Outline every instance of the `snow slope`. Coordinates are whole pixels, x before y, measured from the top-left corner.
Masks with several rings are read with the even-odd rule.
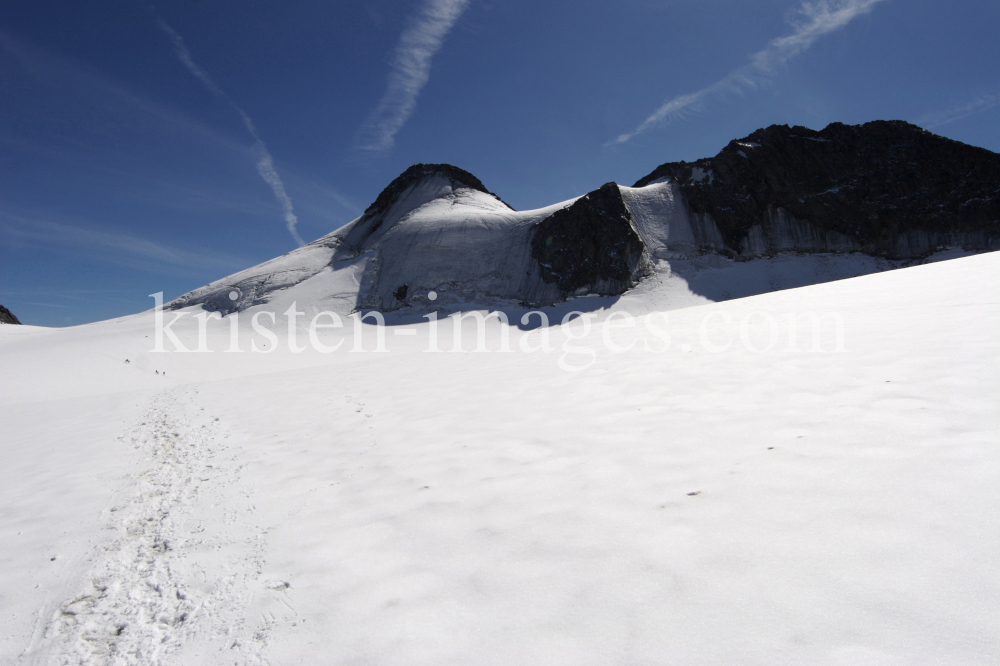
[[[175,300],[174,306],[204,303],[223,312],[265,304],[277,296],[287,300],[308,300],[344,315],[361,308],[396,309],[403,303],[393,295],[405,284],[413,302],[418,305],[430,289],[457,292],[466,300],[526,300],[552,303],[560,298],[557,289],[543,282],[537,272],[531,277],[530,235],[534,224],[570,202],[528,212],[515,212],[496,198],[443,175],[431,174],[408,186],[384,214],[373,217],[362,216],[332,233],[290,253],[211,284]],[[235,288],[240,297],[236,303],[229,297]]]
[[[531,211],[513,211],[496,196],[434,171],[411,182],[400,176],[387,191],[399,182],[406,184],[385,210],[370,211],[343,228],[287,254],[212,283],[174,300],[169,307],[181,308],[194,305],[225,313],[280,303],[304,302],[343,315],[369,309],[420,314],[435,310],[456,311],[483,306],[513,308],[564,302],[569,295],[544,279],[539,263],[532,253],[532,240],[541,222],[578,199]],[[917,260],[886,260],[862,254],[786,254],[736,263],[715,252],[725,247],[716,224],[700,216],[694,224],[676,182],[653,182],[641,188],[617,187],[645,250],[632,278],[639,285],[652,280],[662,297],[656,307],[671,309],[854,276],[911,265]],[[441,298],[432,304],[426,297],[432,290]],[[594,284],[582,293],[605,293]],[[668,293],[662,286],[667,281],[675,288]],[[790,235],[787,248],[795,247]]]
[[[653,319],[670,337],[669,349],[640,321],[631,329],[622,314],[584,334],[582,317],[568,328],[526,330],[488,323],[485,353],[475,353],[474,329],[463,328],[463,353],[429,353],[431,325],[401,318],[386,332],[387,353],[374,353],[374,327],[363,328],[365,353],[352,353],[353,323],[324,332],[326,344],[347,340],[336,353],[290,352],[284,339],[272,353],[252,353],[249,319],[263,304],[240,313],[241,353],[227,353],[231,320],[210,323],[207,353],[152,353],[151,313],[69,329],[0,326],[2,457],[0,468],[0,663],[27,664],[831,664],[996,664],[1000,653],[1000,253],[990,253],[714,304],[674,284],[689,280],[664,272],[619,300],[579,299],[546,311],[557,317],[578,303],[599,322],[614,311],[641,316],[686,292],[690,306]],[[838,352],[831,318],[821,325],[823,352],[813,352],[804,322],[791,346],[788,315],[840,313],[844,348]],[[729,269],[766,282],[767,269],[748,263],[720,268],[690,267],[689,277]],[[174,327],[183,343],[195,346],[197,305]],[[309,313],[332,300],[319,291],[298,307]],[[520,343],[540,344],[547,333],[555,351],[525,353]],[[453,346],[450,319],[437,330],[441,349]],[[767,352],[769,325],[764,313],[775,317],[777,341]],[[514,352],[497,353],[505,331]]]

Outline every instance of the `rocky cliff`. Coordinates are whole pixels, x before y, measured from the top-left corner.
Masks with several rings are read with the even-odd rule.
[[[19,325],[21,323],[13,313],[2,305],[0,305],[0,324],[15,324]]]
[[[819,132],[804,127],[772,126],[730,143],[716,156],[690,163],[678,162],[664,164],[636,183],[637,188],[665,179],[677,184],[689,208],[694,226],[717,226],[723,240],[721,247],[710,244],[704,250],[716,250],[742,259],[791,250],[811,252],[859,251],[878,256],[905,258],[926,256],[941,246],[957,245],[977,252],[1000,248],[1000,154],[953,141],[901,121],[876,121],[854,126],[834,123]]]
[[[632,224],[631,212],[623,200],[619,186],[612,182],[582,197],[569,206],[559,210],[537,223],[532,230],[531,254],[538,264],[542,279],[546,282],[556,284],[564,296],[580,291],[609,295],[622,293],[632,286],[643,255],[644,245]]]

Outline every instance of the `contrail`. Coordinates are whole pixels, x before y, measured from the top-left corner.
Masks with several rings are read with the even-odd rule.
[[[773,40],[763,49],[752,56],[749,63],[733,71],[717,82],[696,92],[679,96],[667,101],[632,132],[620,135],[612,143],[621,144],[656,125],[688,108],[696,108],[705,98],[722,93],[739,93],[756,88],[764,84],[777,68],[806,50],[819,38],[845,26],[858,16],[870,12],[874,5],[883,0],[820,0],[816,2],[803,2],[799,10],[802,20],[792,22],[794,31],[790,34]]]
[[[915,123],[929,129],[953,122],[1000,105],[1000,94],[987,94],[943,112],[928,114]]]
[[[257,169],[260,176],[271,188],[278,203],[282,206],[287,229],[299,246],[304,246],[305,242],[297,231],[297,221],[292,202],[286,191],[282,180],[274,167],[273,158],[258,133],[250,118],[214,81],[208,74],[195,63],[181,36],[161,18],[157,17],[158,25],[172,40],[177,57],[190,72],[197,79],[214,95],[228,103],[238,114],[255,142],[254,151],[258,155]]]
[[[432,59],[442,45],[445,37],[469,4],[467,0],[427,0],[415,21],[402,35],[396,49],[385,93],[362,130],[364,150],[379,151],[391,148],[394,144],[394,137],[412,114],[419,93],[428,80]]]
[[[34,215],[27,217],[0,209],[0,236],[8,236],[30,244],[61,245],[87,248],[93,250],[112,250],[106,257],[102,253],[101,257],[115,262],[129,261],[122,253],[127,253],[134,260],[142,261],[145,268],[151,268],[148,262],[182,266],[203,267],[207,265],[236,270],[246,265],[245,260],[214,252],[210,254],[190,251],[115,232],[89,228],[90,220],[66,220],[59,222],[43,219]]]

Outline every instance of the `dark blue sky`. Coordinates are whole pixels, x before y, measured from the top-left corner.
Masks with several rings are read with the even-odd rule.
[[[1000,3],[991,1],[846,0],[806,4],[784,0],[675,2],[671,0],[569,1],[377,0],[361,3],[292,3],[275,0],[69,3],[46,0],[7,0],[0,5],[0,301],[27,323],[63,327],[151,308],[150,293],[163,290],[168,298],[295,248],[295,233],[310,241],[355,218],[390,180],[414,162],[448,162],[469,170],[517,209],[539,207],[584,193],[610,180],[629,185],[662,162],[713,155],[730,140],[771,124],[800,124],[819,129],[831,122],[905,119],[961,141],[1000,152]]]

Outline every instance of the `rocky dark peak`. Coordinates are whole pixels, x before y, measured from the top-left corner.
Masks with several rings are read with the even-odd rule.
[[[13,313],[2,305],[0,305],[0,324],[13,324],[20,325],[21,323]]]
[[[548,283],[556,283],[563,294],[571,294],[582,288],[607,295],[622,293],[632,285],[634,272],[641,259],[644,247],[642,241],[632,226],[632,215],[622,199],[619,187],[613,181],[582,197],[571,205],[554,213],[537,224],[531,242],[532,256],[540,266],[542,279]]]
[[[435,175],[442,175],[458,182],[468,187],[493,196],[502,202],[496,195],[486,189],[482,182],[472,174],[460,168],[447,164],[418,164],[411,166],[396,178],[380,193],[376,199],[365,211],[365,217],[376,217],[387,211],[404,191],[413,184],[425,177]]]
[[[776,210],[782,209],[796,220],[807,222],[820,232],[840,234],[862,251],[889,256],[897,255],[898,239],[908,232],[921,232],[935,239],[957,234],[976,235],[987,250],[1000,239],[1000,154],[944,138],[902,121],[876,121],[854,126],[834,122],[819,132],[800,126],[772,126],[730,143],[716,156],[692,162],[665,163],[635,184],[637,188],[666,177],[677,182],[692,212],[710,215],[718,226],[728,250],[738,255],[754,225],[766,225]]]

